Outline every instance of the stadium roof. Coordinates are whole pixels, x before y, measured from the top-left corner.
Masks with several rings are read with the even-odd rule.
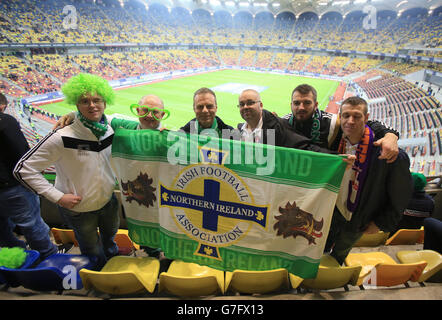
[[[269,11],[276,15],[283,12],[291,12],[297,17],[303,13],[308,12],[313,12],[320,16],[328,12],[337,12],[344,16],[353,11],[360,11],[367,12],[370,6],[375,7],[377,11],[384,10],[394,11],[399,15],[403,12],[415,8],[424,8],[430,16],[435,9],[442,5],[442,0],[160,0],[137,0],[148,5],[155,3],[160,3],[169,8],[178,7],[183,7],[190,10],[203,9],[213,12],[221,10],[225,10],[233,14],[242,11],[247,11],[254,14],[264,11]],[[122,2],[126,0],[118,0]]]

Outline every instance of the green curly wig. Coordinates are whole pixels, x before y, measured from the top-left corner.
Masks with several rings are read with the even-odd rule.
[[[26,259],[27,254],[24,250],[24,249],[19,247],[16,247],[12,248],[4,248],[0,249],[0,266],[2,266],[13,269],[20,268],[18,267],[22,266]]]
[[[95,75],[85,73],[81,73],[69,79],[62,87],[62,91],[66,99],[67,104],[76,105],[79,99],[84,95],[89,93],[95,95],[93,94],[98,94],[105,100],[107,104],[113,104],[115,97],[113,89],[109,84],[107,80]]]

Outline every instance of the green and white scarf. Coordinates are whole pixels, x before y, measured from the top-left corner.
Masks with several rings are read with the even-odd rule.
[[[82,124],[87,128],[91,130],[94,135],[99,139],[100,137],[104,136],[108,128],[108,123],[107,118],[103,115],[102,119],[98,122],[89,120],[84,117],[80,112],[77,112],[77,115]]]
[[[217,119],[215,118],[213,122],[211,127],[209,128],[204,128],[200,126],[198,120],[195,120],[195,129],[199,135],[200,134],[202,133],[200,132],[206,129],[211,129],[215,130],[219,133],[220,133],[218,129]]]
[[[319,110],[317,110],[313,113],[312,117],[312,121],[311,138],[312,142],[317,143],[321,142],[320,141],[320,134],[321,116]],[[295,118],[293,114],[289,117],[289,122],[290,126],[295,127],[295,122],[294,124]]]

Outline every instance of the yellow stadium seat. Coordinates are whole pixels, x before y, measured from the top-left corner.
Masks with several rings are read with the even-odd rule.
[[[139,257],[115,256],[109,260],[99,272],[85,269],[81,269],[79,273],[83,283],[84,288],[88,290],[94,288],[99,291],[110,294],[117,295],[131,294],[148,291],[152,294],[155,289],[158,277],[160,265],[159,260],[151,257]]]
[[[324,255],[321,259],[318,271],[316,278],[312,279],[304,279],[301,284],[301,287],[309,289],[315,289],[326,290],[344,287],[347,292],[348,289],[347,284],[357,285],[358,280],[362,267],[357,265],[353,266],[345,267],[340,266],[338,262],[334,258],[329,255]]]
[[[74,231],[71,229],[67,229],[51,228],[51,231],[53,235],[54,239],[57,244],[63,244],[72,243],[75,245],[74,246],[78,247],[78,243],[75,237]]]
[[[418,282],[423,282],[428,280],[437,274],[438,278],[442,275],[442,255],[435,251],[431,250],[422,250],[420,251],[400,251],[396,254],[399,261],[406,264],[413,263],[417,263],[423,261],[427,262],[427,265],[418,280]]]
[[[366,234],[364,233],[362,237],[358,240],[354,246],[355,247],[374,247],[382,245],[384,245],[390,233],[386,233],[382,231],[377,232],[379,233],[371,234]]]
[[[304,279],[291,273],[289,273],[289,280],[291,285],[293,289],[297,289],[301,284],[304,280]]]
[[[229,290],[235,292],[251,294],[256,293],[262,294],[279,290],[287,290],[289,287],[288,272],[286,269],[280,268],[280,269],[260,271],[235,270],[232,272],[226,272],[226,291]]]
[[[386,241],[385,245],[410,245],[415,244],[420,242],[417,241],[423,241],[421,240],[424,234],[424,230],[422,229],[400,229]]]
[[[426,262],[407,264],[399,264],[392,258],[384,252],[369,252],[367,253],[350,253],[345,260],[345,264],[348,266],[362,266],[362,267],[357,284],[359,286],[363,286],[364,282],[371,285],[380,286],[394,286],[403,284],[408,287],[407,281],[412,281],[417,282],[427,264]]]
[[[224,288],[224,271],[217,270],[212,268],[194,263],[189,263],[178,260],[174,260],[169,267],[168,271],[160,273],[159,292],[165,291],[181,297],[204,296],[216,294],[220,292],[223,294],[225,292]]]
[[[424,231],[420,233],[420,236],[418,240],[417,241],[418,244],[423,244],[424,242],[425,234],[424,230],[424,226],[422,226],[420,230]]]

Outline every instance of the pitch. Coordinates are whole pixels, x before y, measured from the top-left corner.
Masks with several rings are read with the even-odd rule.
[[[223,70],[162,81],[145,85],[123,89],[116,91],[116,100],[114,105],[108,105],[105,114],[112,114],[116,113],[132,117],[129,107],[132,103],[137,103],[142,96],[148,94],[155,94],[163,99],[165,106],[171,113],[170,117],[163,123],[168,129],[177,130],[194,117],[192,105],[193,93],[201,87],[209,87],[216,93],[218,106],[217,114],[225,122],[234,127],[243,120],[240,115],[237,105],[239,93],[244,89],[251,88],[259,91],[265,109],[276,112],[280,117],[290,112],[291,91],[299,84],[306,83],[315,87],[318,92],[319,109],[325,109],[329,101],[329,97],[333,95],[339,85],[338,81],[301,77],[300,76],[257,72],[240,70]],[[58,115],[62,115],[74,110],[76,106],[69,106],[64,101],[44,106],[43,108]]]

